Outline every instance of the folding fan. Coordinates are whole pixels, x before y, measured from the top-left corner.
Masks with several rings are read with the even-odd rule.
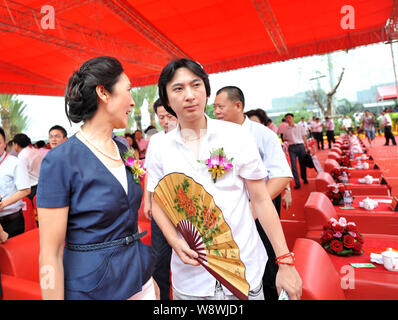
[[[191,178],[181,173],[171,173],[163,178],[158,184],[154,191],[154,198],[162,209],[168,216],[171,221],[187,242],[191,249],[198,253],[198,262],[210,273],[236,296],[240,299],[244,300],[248,300],[249,285],[245,278],[245,267],[240,259],[238,246],[233,239],[231,230],[229,226],[226,222],[221,211],[216,205],[212,196],[198,183]]]

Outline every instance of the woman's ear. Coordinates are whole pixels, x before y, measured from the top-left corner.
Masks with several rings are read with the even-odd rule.
[[[107,103],[109,98],[109,94],[108,92],[103,85],[97,85],[96,88],[96,92],[98,97],[102,102]]]

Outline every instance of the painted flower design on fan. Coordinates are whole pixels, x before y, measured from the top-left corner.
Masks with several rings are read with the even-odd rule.
[[[189,180],[185,179],[180,185],[175,186],[174,209],[185,215],[185,219],[189,221],[200,231],[204,238],[203,241],[206,247],[213,245],[213,239],[217,234],[221,233],[221,231],[217,224],[221,218],[216,216],[216,209],[207,207],[202,204],[203,200],[200,196],[194,195],[190,197],[188,193],[190,185]]]

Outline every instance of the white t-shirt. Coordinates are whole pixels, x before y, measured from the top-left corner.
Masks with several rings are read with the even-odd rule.
[[[391,126],[392,124],[392,122],[390,117],[386,112],[382,117],[382,121],[384,126]]]
[[[18,157],[25,165],[28,171],[30,182],[30,186],[34,186],[38,184],[39,177],[42,159],[43,159],[43,154],[37,149],[28,146],[24,148],[19,152]]]
[[[242,127],[248,130],[254,139],[262,160],[266,169],[268,176],[266,177],[266,181],[273,178],[284,177],[293,177],[291,170],[281,146],[278,136],[271,130],[265,126],[257,122],[252,121],[246,117],[244,123],[243,121]]]
[[[153,193],[159,181],[166,175],[176,172],[185,174],[201,185],[206,191],[212,195],[215,203],[222,212],[224,218],[231,230],[233,238],[239,249],[240,259],[245,266],[245,277],[250,286],[251,290],[260,285],[268,257],[262,242],[258,234],[249,204],[248,192],[245,188],[244,179],[257,180],[266,178],[266,171],[256,146],[249,132],[235,123],[211,119],[206,116],[207,122],[207,131],[201,140],[199,159],[204,161],[210,157],[210,151],[223,147],[228,160],[232,158],[233,167],[214,183],[206,165],[197,162],[194,153],[182,142],[179,125],[175,129],[160,137],[152,151],[150,157],[146,159],[146,167],[148,171],[148,177],[147,190]],[[173,250],[171,262],[172,278],[175,289],[183,294],[194,296],[210,296],[214,295],[216,280],[212,275],[201,266],[193,266],[184,264]],[[225,294],[231,294],[229,290],[224,287]]]
[[[343,121],[343,126],[346,128],[352,128],[352,122],[351,118],[345,118]]]
[[[3,200],[10,197],[18,191],[30,188],[30,183],[28,174],[27,170],[25,166],[17,157],[7,154],[7,157],[5,159],[6,153],[5,151],[0,157],[0,163],[4,158],[4,160],[0,165],[0,194]],[[24,207],[24,203],[20,200],[19,201],[0,210],[0,217],[17,212]]]

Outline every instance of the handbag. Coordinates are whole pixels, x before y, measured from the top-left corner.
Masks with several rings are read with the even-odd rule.
[[[304,159],[305,166],[309,168],[315,168],[312,157],[310,153],[306,153]]]

